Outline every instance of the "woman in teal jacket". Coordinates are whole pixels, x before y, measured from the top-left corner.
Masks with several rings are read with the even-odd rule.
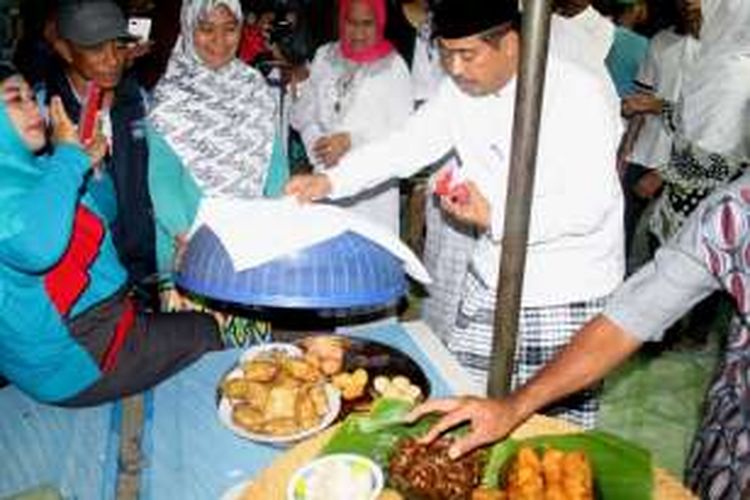
[[[92,160],[77,142],[75,128],[65,114],[59,99],[54,99],[51,108],[55,145],[53,154],[38,154],[46,145],[46,133],[43,121],[28,85],[12,68],[0,65],[0,243],[0,375],[39,401],[71,406],[91,405],[147,389],[198,358],[207,351],[221,347],[215,322],[211,317],[195,313],[144,315],[135,312],[126,289],[126,273],[113,246],[105,211],[100,209],[88,191]],[[104,143],[97,139],[88,149],[92,156]]]

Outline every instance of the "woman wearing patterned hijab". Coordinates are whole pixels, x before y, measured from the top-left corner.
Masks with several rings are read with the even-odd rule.
[[[186,0],[181,15],[181,32],[170,59],[165,75],[154,90],[154,106],[150,116],[155,128],[165,139],[162,150],[172,150],[191,174],[192,180],[178,175],[177,183],[183,186],[182,192],[198,191],[197,197],[227,197],[248,199],[278,194],[288,176],[288,166],[277,138],[276,115],[277,105],[270,89],[259,72],[236,58],[243,20],[240,2],[236,0]],[[181,206],[167,191],[163,196],[155,196],[155,208],[159,222],[158,230],[168,234],[159,241],[170,246],[160,253],[160,270],[169,271],[172,265],[172,243],[177,237],[178,247],[184,245],[181,237],[191,225],[196,212],[196,204],[185,203]],[[242,345],[267,339],[271,325],[242,317],[217,313],[224,342],[231,345]],[[180,294],[167,281],[162,294],[163,306],[169,310],[208,310],[200,301]],[[152,182],[152,191],[160,192],[158,186],[175,185],[173,176],[164,182]]]
[[[250,198],[262,196],[269,177],[276,134],[276,103],[261,74],[237,59],[236,53],[240,38],[243,18],[239,0],[188,0],[183,6],[181,18],[181,35],[176,44],[165,75],[154,90],[154,107],[150,116],[156,127],[192,173],[205,196],[223,196]]]
[[[386,5],[384,0],[341,0],[339,16],[339,41],[325,45],[318,49],[311,67],[310,77],[302,86],[299,97],[292,107],[291,124],[300,132],[310,159],[317,170],[335,167],[339,160],[347,151],[382,137],[399,126],[409,114],[412,107],[412,101],[409,72],[404,62],[384,36],[386,17]],[[399,203],[397,186],[391,183],[383,187],[364,193],[344,202],[343,206],[352,206],[354,210],[398,233],[399,223]]]

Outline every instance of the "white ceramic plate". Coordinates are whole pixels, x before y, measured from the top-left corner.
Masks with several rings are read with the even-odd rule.
[[[331,384],[325,384],[324,388],[328,402],[329,411],[322,418],[318,426],[296,433],[283,436],[276,436],[251,432],[235,424],[231,417],[234,400],[221,396],[218,402],[217,411],[220,422],[226,427],[241,437],[254,441],[275,444],[284,444],[291,443],[305,439],[323,430],[332,424],[338,415],[341,408],[341,392]],[[281,350],[293,356],[301,356],[303,352],[300,348],[292,344],[276,343],[271,343],[260,346],[256,346],[244,352],[240,358],[240,363],[247,362],[260,355],[264,355],[275,350]],[[222,377],[222,381],[233,378],[241,378],[243,374],[240,366],[238,365]]]

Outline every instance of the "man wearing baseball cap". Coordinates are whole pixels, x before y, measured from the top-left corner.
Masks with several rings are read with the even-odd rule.
[[[130,284],[149,298],[154,287],[146,284],[156,271],[155,234],[152,203],[148,187],[149,156],[145,126],[146,109],[142,91],[133,76],[126,74],[126,44],[134,40],[127,30],[127,20],[117,4],[110,0],[62,0],[59,6],[57,24],[59,36],[54,49],[63,61],[60,70],[51,70],[41,91],[46,102],[53,95],[60,95],[69,115],[78,123],[90,84],[95,84],[101,89],[99,120],[102,131],[109,140],[110,151],[101,170],[105,174],[91,181],[101,204],[112,208],[112,213],[116,213],[112,227],[114,239],[121,261],[128,271]]]
[[[335,167],[323,173],[292,178],[286,192],[304,200],[347,197],[395,177],[405,178],[453,151],[459,160],[451,181],[441,187],[441,206],[446,215],[477,231],[478,238],[464,283],[455,323],[447,326],[446,346],[480,384],[486,383],[493,335],[493,323],[504,222],[505,199],[508,186],[516,86],[521,46],[516,0],[443,0],[435,7],[434,22],[441,60],[447,74],[436,94],[402,125],[385,139],[351,151]],[[546,73],[530,231],[513,384],[523,384],[560,350],[583,323],[602,309],[606,298],[622,280],[624,262],[622,219],[622,195],[614,165],[620,130],[619,114],[600,78],[576,65],[550,55]],[[593,426],[598,405],[592,390],[574,396],[550,412],[586,426]]]

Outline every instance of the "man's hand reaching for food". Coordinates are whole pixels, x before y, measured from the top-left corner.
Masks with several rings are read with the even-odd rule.
[[[436,413],[441,415],[440,419],[421,440],[425,444],[431,443],[444,433],[449,430],[468,422],[470,426],[469,433],[455,439],[448,453],[451,458],[455,459],[485,445],[493,443],[505,437],[528,416],[514,407],[511,400],[484,399],[475,397],[462,397],[460,398],[438,399],[428,401],[418,406],[407,415],[406,420],[410,422],[414,422],[427,415]]]

